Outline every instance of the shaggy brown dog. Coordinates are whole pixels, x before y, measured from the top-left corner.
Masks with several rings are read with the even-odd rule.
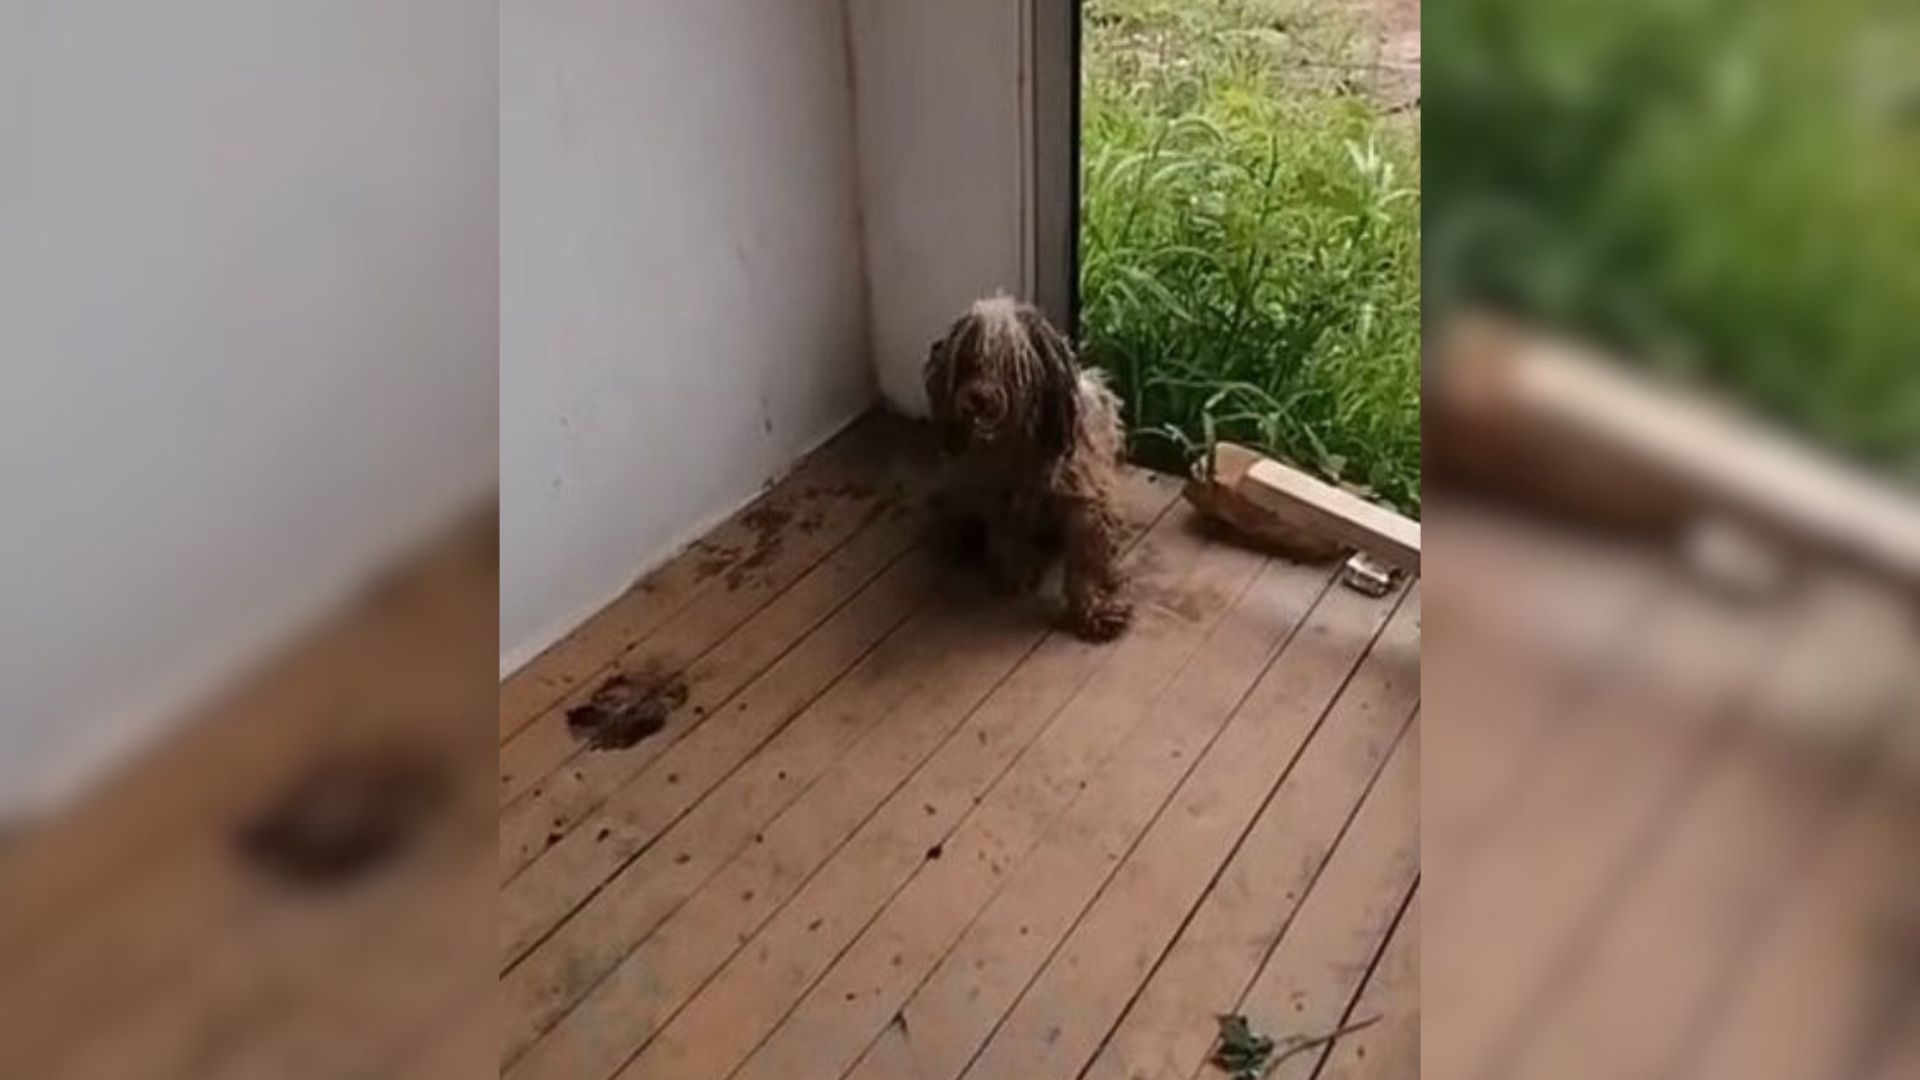
[[[1096,374],[1079,370],[1069,343],[1033,306],[1000,296],[976,302],[932,348],[924,373],[935,426],[955,467],[955,482],[947,491],[949,506],[977,531],[974,541],[1003,586],[1023,591],[1036,587],[1052,557],[1064,546],[1066,603],[1073,631],[1090,640],[1109,640],[1126,629],[1132,609],[1120,596],[1123,581],[1118,565],[1122,529],[1113,503],[1123,437],[1117,399]]]

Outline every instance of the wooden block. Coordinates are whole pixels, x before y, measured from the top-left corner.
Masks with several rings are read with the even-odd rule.
[[[1272,460],[1263,459],[1250,464],[1235,491],[1259,509],[1306,532],[1331,539],[1346,547],[1361,550],[1400,570],[1418,574],[1420,562],[1420,525],[1393,512]]]
[[[1499,486],[1531,497],[1547,494],[1572,509],[1601,509],[1606,517],[1632,516],[1669,529],[1703,513],[1718,514],[1800,548],[1859,565],[1908,591],[1920,586],[1920,506],[1909,493],[1811,449],[1707,397],[1639,375],[1588,348],[1487,317],[1466,317],[1451,327],[1441,350],[1446,362],[1430,380],[1429,411],[1444,423],[1429,427],[1429,451],[1446,472],[1475,472]],[[1494,471],[1453,467],[1474,458],[1506,462]]]
[[[1184,493],[1189,503],[1229,529],[1237,539],[1254,545],[1271,554],[1310,564],[1328,562],[1346,553],[1343,544],[1305,529],[1256,505],[1238,490],[1251,467],[1265,458],[1256,451],[1231,443],[1217,443],[1209,461],[1202,463],[1200,473],[1187,483]]]

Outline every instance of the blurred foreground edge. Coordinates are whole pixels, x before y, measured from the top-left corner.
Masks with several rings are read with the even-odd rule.
[[[1575,343],[1494,316],[1456,320],[1430,338],[1425,393],[1428,638],[1422,677],[1429,727],[1422,763],[1423,886],[1429,898],[1423,958],[1422,1076],[1435,1080],[1666,1078],[1670,1080],[1895,1080],[1920,1076],[1920,645],[1914,603],[1920,579],[1920,515],[1911,496],[1802,447],[1696,392],[1672,389]]]
[[[1443,330],[1438,359],[1424,388],[1426,462],[1433,480],[1482,488],[1588,522],[1633,530],[1672,532],[1704,517],[1720,516],[1801,553],[1845,560],[1910,594],[1920,592],[1920,501],[1738,415],[1718,402],[1633,375],[1595,350],[1490,314],[1461,315]]]
[[[489,952],[493,937],[491,737],[497,689],[497,518],[491,504],[478,507],[365,585],[328,618],[125,768],[46,820],[20,825],[0,854],[0,1077],[484,1076],[492,1061]]]

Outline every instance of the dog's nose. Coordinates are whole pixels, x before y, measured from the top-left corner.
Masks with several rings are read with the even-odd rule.
[[[960,412],[971,420],[986,423],[998,422],[1004,410],[1003,398],[991,388],[978,385],[970,385],[962,390],[959,401]]]

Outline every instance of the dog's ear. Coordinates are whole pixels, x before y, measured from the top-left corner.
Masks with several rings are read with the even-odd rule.
[[[923,371],[923,376],[931,420],[940,437],[942,447],[949,453],[958,453],[965,449],[965,429],[953,418],[953,333],[935,340],[930,347]]]
[[[929,347],[923,369],[923,379],[930,407],[938,408],[937,401],[945,396],[945,392],[950,380],[949,363],[945,346],[947,339],[943,337],[933,341]]]
[[[1032,308],[1022,312],[1023,327],[1042,368],[1039,382],[1035,434],[1036,442],[1048,458],[1065,456],[1071,452],[1079,417],[1079,374],[1072,348],[1063,335]]]

